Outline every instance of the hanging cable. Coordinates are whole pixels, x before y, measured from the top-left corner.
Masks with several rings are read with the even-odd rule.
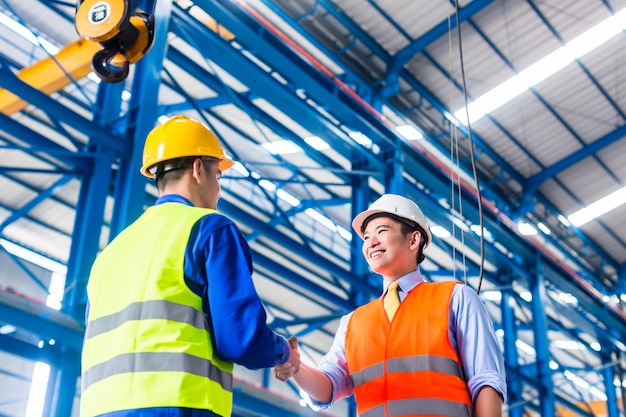
[[[476,290],[477,294],[480,293],[484,272],[484,263],[485,259],[484,248],[485,247],[484,238],[485,231],[483,223],[483,215],[482,198],[475,157],[475,149],[468,107],[468,96],[466,82],[466,77],[464,67],[464,63],[461,31],[460,10],[459,1],[455,0],[455,15],[457,28],[460,66],[463,90],[464,101],[470,147],[470,155],[473,177],[474,175],[475,186],[477,193],[477,203],[479,214],[480,240],[480,256],[479,281]]]

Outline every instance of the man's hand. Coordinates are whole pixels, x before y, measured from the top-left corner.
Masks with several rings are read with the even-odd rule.
[[[298,348],[298,341],[296,336],[291,336],[288,341],[290,348],[290,354],[288,360],[282,364],[276,365],[273,369],[273,374],[278,380],[285,381],[294,375],[299,371],[300,367],[300,354]]]

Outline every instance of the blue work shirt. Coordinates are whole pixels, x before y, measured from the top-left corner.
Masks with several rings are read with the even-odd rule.
[[[215,349],[219,357],[225,361],[231,361],[251,369],[271,367],[284,362],[289,358],[289,347],[285,338],[273,332],[266,323],[267,316],[256,291],[252,279],[253,268],[249,246],[237,227],[229,218],[218,213],[205,216],[194,225],[187,245],[184,264],[185,282],[191,290],[202,298],[204,310],[206,314]],[[198,410],[174,407],[161,407],[105,413],[105,417],[212,417],[217,415],[207,410]],[[155,204],[176,203],[192,206],[191,202],[179,195],[170,194],[159,197]]]
[[[500,347],[491,321],[483,304],[475,292],[465,285],[455,285],[452,295],[449,314],[449,336],[453,347],[458,352],[461,359],[471,399],[474,403],[481,388],[489,386],[495,389],[505,398],[507,393],[504,362]],[[320,403],[311,398],[311,403],[325,410],[339,399],[353,395],[353,387],[347,364],[345,350],[345,337],[348,324],[353,312],[342,317],[331,348],[321,361],[318,368],[329,377],[332,387],[332,397],[329,403]],[[398,292],[401,302],[411,290],[424,281],[419,272],[415,271],[398,279]],[[386,292],[389,282],[383,280],[383,296]]]

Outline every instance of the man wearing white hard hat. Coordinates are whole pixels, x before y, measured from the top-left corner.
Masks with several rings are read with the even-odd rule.
[[[276,366],[273,371],[279,380],[291,378],[308,394],[315,405],[325,409],[340,399],[355,394],[358,415],[365,417],[410,416],[465,416],[488,417],[501,416],[503,400],[506,396],[506,383],[503,359],[492,323],[483,304],[472,289],[455,281],[434,283],[424,281],[417,269],[424,258],[424,251],[432,241],[426,217],[418,206],[407,197],[386,193],[353,219],[352,227],[363,240],[362,252],[371,269],[383,277],[383,294],[378,298],[342,317],[333,345],[316,369],[303,363],[298,368],[294,362]],[[291,357],[300,357],[294,342]]]

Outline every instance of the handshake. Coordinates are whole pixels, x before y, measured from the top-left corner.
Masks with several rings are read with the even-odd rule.
[[[300,354],[298,348],[298,340],[296,336],[291,336],[288,340],[290,348],[290,352],[289,357],[287,361],[281,364],[277,365],[273,368],[273,373],[275,378],[281,381],[285,381],[296,374],[300,368]]]

